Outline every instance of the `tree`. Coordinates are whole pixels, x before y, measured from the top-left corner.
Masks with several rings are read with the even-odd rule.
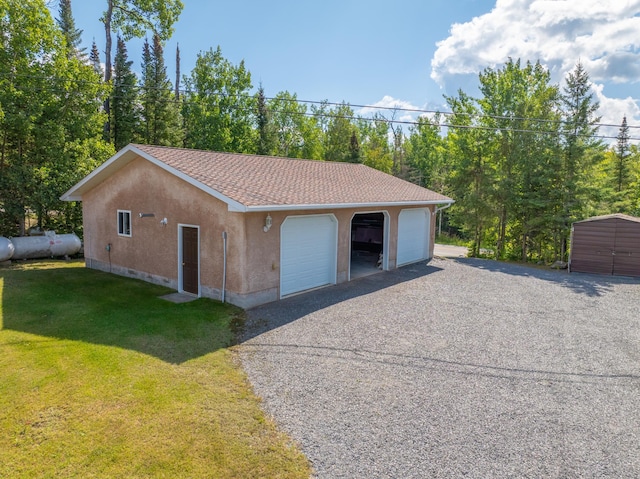
[[[107,0],[107,9],[102,15],[101,20],[104,24],[106,37],[105,50],[105,66],[104,77],[105,83],[110,83],[112,76],[112,32],[120,32],[125,41],[135,37],[140,38],[149,30],[153,31],[162,41],[170,38],[173,32],[173,25],[177,20],[183,8],[182,0]],[[109,99],[106,99],[104,107],[108,117],[110,113]],[[109,137],[110,127],[106,122],[105,129],[106,136]]]
[[[104,73],[102,67],[98,48],[94,40],[90,52],[89,59],[90,63],[96,73],[101,77]]]
[[[437,114],[432,120],[426,117],[419,117],[416,125],[412,125],[409,129],[409,134],[406,144],[406,171],[404,171],[404,179],[436,191],[444,191],[447,185],[448,173],[445,154],[445,138],[443,138],[439,124],[441,116]]]
[[[494,189],[496,184],[497,173],[495,164],[492,160],[494,143],[485,130],[478,128],[478,107],[475,100],[460,90],[457,97],[445,97],[453,114],[449,120],[449,124],[457,126],[449,130],[446,140],[446,161],[451,171],[449,182],[449,192],[456,202],[456,208],[449,213],[451,223],[458,228],[471,240],[470,256],[479,256],[482,246],[491,241],[495,242],[495,235],[491,235],[490,231],[495,228],[496,222]]]
[[[298,102],[297,95],[284,91],[279,93],[267,103],[271,117],[271,121],[276,139],[276,154],[287,157],[313,159],[321,159],[321,152],[320,131],[314,118],[307,115],[307,108],[305,104]]]
[[[1,218],[0,232],[5,235],[24,234],[25,218],[36,218],[38,225],[48,228],[81,229],[80,206],[61,202],[59,196],[113,152],[99,137],[104,118],[99,107],[107,93],[92,67],[74,56],[69,56],[67,43],[42,0],[3,0],[0,15],[0,59],[0,155],[0,207],[4,212]]]
[[[559,246],[559,257],[564,261],[567,257],[567,246],[572,222],[582,218],[589,193],[588,182],[585,177],[586,172],[590,170],[602,148],[602,144],[594,137],[597,133],[600,117],[595,115],[600,105],[593,98],[588,74],[579,61],[573,71],[568,74],[562,94],[560,98],[563,115],[562,138],[562,163],[558,171],[559,182],[556,195],[554,199],[556,204],[556,223],[555,228]]]
[[[360,145],[356,131],[354,129],[351,136],[349,148],[350,154],[349,158],[349,162],[354,163],[362,163],[361,150]]]
[[[252,87],[250,72],[246,69],[243,60],[236,66],[223,57],[220,47],[198,54],[196,64],[189,77],[185,77],[185,97],[183,105],[183,116],[185,124],[185,147],[230,152],[256,152],[256,144],[253,113],[255,109],[253,97],[249,93]]]
[[[174,96],[176,101],[180,101],[180,68],[181,62],[179,45],[176,45],[176,76],[175,83],[174,88],[175,86]]]
[[[627,124],[626,116],[624,116],[622,122],[617,138],[616,151],[616,168],[615,172],[616,192],[620,193],[627,187],[629,179],[629,174],[627,162],[630,154],[629,135],[629,128]]]
[[[352,108],[345,102],[328,111],[316,112],[326,118],[326,126],[324,151],[326,161],[333,161],[348,162],[351,155],[350,149],[352,133],[354,128],[352,121],[354,114]]]
[[[277,137],[272,118],[272,114],[268,106],[263,87],[260,84],[256,97],[256,119],[258,134],[256,151],[258,155],[272,155],[276,153],[277,147]]]
[[[164,61],[162,44],[158,35],[154,35],[152,48],[146,40],[143,49],[142,72],[140,100],[142,107],[141,138],[144,143],[149,144],[167,146],[178,146],[182,144],[181,122],[177,105],[172,92],[172,86],[168,78]]]
[[[358,128],[360,135],[360,139],[362,162],[366,165],[387,173],[391,173],[393,168],[393,157],[389,142],[389,123],[382,115],[376,115],[371,119],[363,119],[358,122]],[[348,161],[348,156],[345,161]]]
[[[502,69],[485,69],[480,75],[480,89],[482,96],[478,101],[482,114],[481,124],[487,129],[487,136],[492,145],[492,159],[497,174],[494,192],[496,205],[499,209],[499,223],[496,244],[496,258],[502,258],[508,255],[526,260],[531,239],[537,232],[545,212],[544,200],[551,187],[549,183],[552,177],[548,172],[548,163],[554,155],[544,136],[554,134],[553,127],[559,122],[556,113],[558,91],[556,86],[550,84],[550,73],[538,63],[521,66],[521,62],[510,59]]]
[[[68,55],[74,55],[80,58],[84,57],[85,48],[81,48],[81,40],[82,30],[76,28],[74,19],[72,13],[71,0],[60,0],[59,5],[59,15],[57,22],[63,34],[68,51]]]
[[[120,37],[118,37],[116,55],[114,61],[114,84],[111,103],[112,105],[112,127],[113,143],[116,150],[119,150],[134,140],[140,124],[137,88],[137,80],[135,75],[131,69],[132,61],[128,60],[128,56],[125,41]]]

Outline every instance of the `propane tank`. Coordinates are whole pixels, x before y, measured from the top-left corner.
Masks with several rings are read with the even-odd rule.
[[[47,231],[44,236],[33,236],[12,238],[11,242],[15,248],[12,259],[25,259],[46,258],[71,255],[75,254],[81,250],[81,242],[77,235],[73,234],[66,234],[58,235],[53,231]]]
[[[15,248],[13,244],[9,239],[4,237],[0,237],[0,262],[7,261],[11,259],[14,253]]]

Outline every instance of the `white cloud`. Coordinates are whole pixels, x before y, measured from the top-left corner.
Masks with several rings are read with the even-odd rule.
[[[640,0],[497,0],[494,8],[488,13],[474,18],[465,24],[452,24],[449,37],[439,42],[431,62],[431,77],[442,87],[454,87],[472,75],[476,77],[483,69],[500,67],[510,58],[534,62],[539,60],[551,73],[553,81],[563,85],[566,74],[580,61],[588,72],[600,107],[598,114],[602,116],[602,123],[620,124],[625,114],[629,124],[640,124],[640,97],[610,98],[604,94],[607,85],[637,83],[640,78]],[[618,129],[612,127],[601,129],[601,134],[616,136]],[[640,137],[640,131],[634,130],[631,136]]]
[[[393,115],[394,109],[415,110],[421,109],[407,101],[394,98],[386,94],[382,99],[373,104],[363,108],[357,111],[358,114],[364,116],[369,116],[378,113],[383,115],[390,120]],[[407,112],[400,111],[395,113],[394,119],[401,120],[400,115],[404,117],[413,118],[414,115],[408,115]]]
[[[606,125],[615,125],[613,126],[601,126],[599,133],[603,136],[616,137],[623,119],[626,116],[629,125],[636,125],[640,124],[640,107],[637,100],[630,97],[620,99],[607,97],[604,93],[604,84],[595,84],[591,87],[600,106],[598,113],[601,117],[600,123]],[[640,129],[633,128],[629,133],[632,138],[640,138]]]
[[[432,72],[430,76],[442,86],[447,82],[448,77],[481,72],[484,68],[503,64],[509,58],[535,61],[540,60],[558,80],[580,60],[587,69],[593,81],[633,82],[640,78],[640,6],[640,0],[497,0],[495,7],[489,12],[463,24],[454,24],[451,28],[449,37],[437,44],[437,49],[431,62]]]

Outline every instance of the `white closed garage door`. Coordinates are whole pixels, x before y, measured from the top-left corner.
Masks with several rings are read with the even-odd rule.
[[[423,260],[428,258],[429,250],[430,216],[430,210],[425,208],[417,208],[413,209],[405,209],[400,212],[398,220],[397,263],[398,266]]]
[[[332,215],[287,216],[281,227],[281,282],[280,295],[283,296],[336,282],[337,258],[337,219]]]

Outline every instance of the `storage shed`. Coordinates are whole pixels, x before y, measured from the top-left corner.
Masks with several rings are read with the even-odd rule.
[[[572,229],[569,268],[570,272],[579,272],[640,277],[640,218],[621,214],[594,217],[574,223]]]

